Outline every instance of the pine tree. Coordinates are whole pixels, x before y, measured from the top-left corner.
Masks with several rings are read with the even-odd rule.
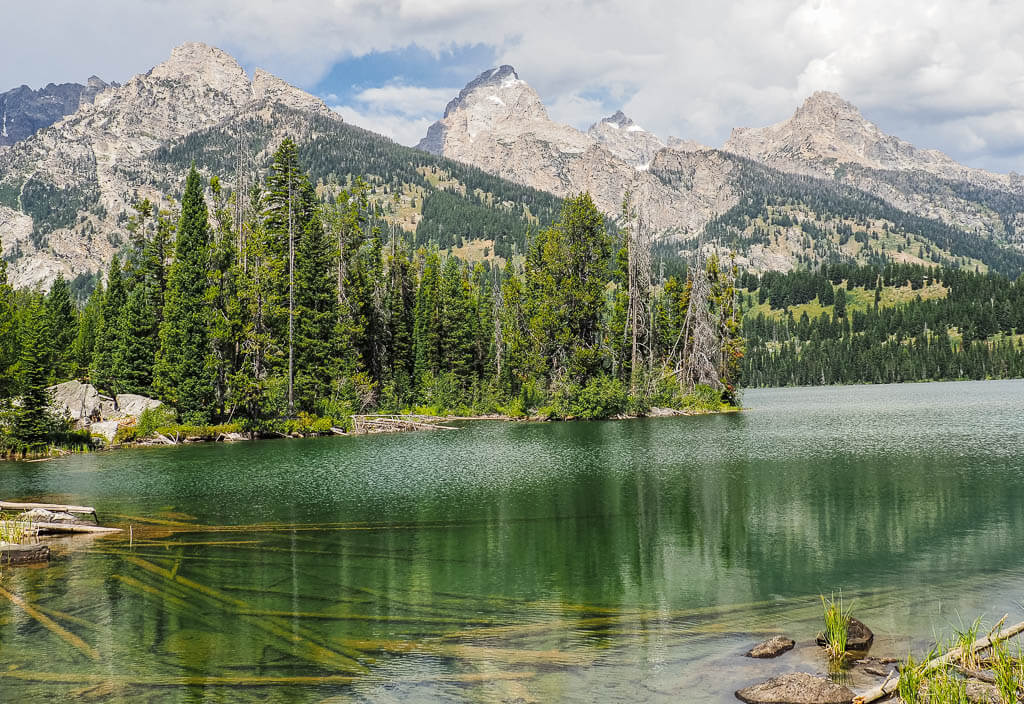
[[[440,313],[441,327],[440,342],[442,353],[440,363],[443,370],[453,372],[465,387],[472,376],[474,367],[473,348],[476,335],[470,289],[459,260],[452,255],[446,259],[443,269],[440,296],[441,306]]]
[[[97,282],[87,302],[80,314],[75,338],[72,344],[71,355],[71,373],[76,377],[83,377],[88,375],[93,360],[97,335],[101,325],[104,290],[101,282]]]
[[[334,242],[325,230],[316,211],[315,195],[311,186],[307,182],[302,184],[300,198],[304,209],[311,212],[301,232],[296,259],[295,286],[295,305],[297,328],[295,338],[296,358],[295,392],[298,405],[303,410],[314,412],[323,401],[330,397],[333,384],[333,357],[332,338],[339,314],[335,272],[337,254]]]
[[[138,283],[128,297],[124,312],[121,317],[118,333],[120,340],[115,357],[114,370],[119,392],[148,395],[152,392],[153,371],[158,344],[157,327],[156,320],[151,307],[151,296],[148,284]]]
[[[52,382],[64,381],[71,377],[73,370],[73,344],[77,331],[77,317],[69,286],[62,274],[58,274],[46,299],[46,308],[49,326],[52,333],[51,346],[50,378]]]
[[[108,272],[107,285],[100,310],[99,324],[96,333],[90,378],[94,386],[101,392],[115,394],[119,392],[115,369],[116,359],[119,353],[121,320],[127,297],[119,258],[115,255]]]
[[[175,257],[169,272],[163,322],[159,331],[160,344],[154,369],[154,386],[159,396],[177,409],[186,422],[201,424],[209,421],[214,402],[214,385],[207,316],[206,291],[208,283],[207,270],[209,262],[209,230],[206,205],[198,172],[193,167],[186,180],[175,247]]]
[[[16,409],[14,417],[14,436],[26,444],[37,445],[46,441],[54,423],[49,408],[51,400],[47,387],[49,375],[51,331],[47,319],[47,312],[43,298],[34,296],[28,305],[20,335],[19,380],[21,403]]]
[[[17,363],[20,355],[18,322],[13,290],[7,281],[7,262],[0,260],[0,404],[9,401],[14,395],[18,386],[17,371]]]
[[[435,374],[440,370],[443,358],[442,341],[442,318],[440,258],[435,251],[429,253],[426,258],[416,298],[414,339],[415,356],[414,371],[416,385],[420,384],[424,375],[428,373]]]

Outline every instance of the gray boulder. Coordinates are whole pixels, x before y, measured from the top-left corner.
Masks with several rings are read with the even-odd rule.
[[[847,635],[846,650],[861,651],[866,650],[872,645],[874,634],[864,623],[855,618],[850,618],[849,624],[847,628]],[[829,644],[825,633],[819,633],[816,638],[817,644],[824,647]]]
[[[150,398],[137,394],[118,394],[116,397],[116,406],[119,413],[129,417],[138,417],[144,411],[158,407],[163,404],[158,400]]]
[[[99,435],[105,438],[108,442],[112,443],[117,432],[119,424],[118,420],[114,419],[92,423],[89,427],[90,432],[95,435]]]
[[[851,704],[855,695],[853,691],[844,686],[838,685],[829,680],[804,673],[792,673],[777,677],[762,683],[737,691],[736,697],[749,704]]]
[[[101,395],[91,384],[84,384],[76,380],[71,380],[48,388],[52,396],[52,408],[55,413],[62,416],[67,415],[76,423],[87,424],[92,421],[108,418],[115,414],[117,406],[116,401],[109,397]]]
[[[795,645],[795,641],[785,636],[779,635],[760,643],[747,652],[746,656],[754,658],[774,658],[792,649]]]

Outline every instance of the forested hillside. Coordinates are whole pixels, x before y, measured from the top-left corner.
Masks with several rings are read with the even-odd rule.
[[[1024,376],[1024,276],[1013,282],[999,274],[892,264],[882,269],[838,265],[811,271],[739,277],[747,309],[743,324],[747,350],[743,377],[749,386],[775,386],[844,383],[885,383],[924,380],[1007,378]]]
[[[268,166],[280,132],[274,125],[289,124],[298,126],[288,133],[300,145],[300,157],[312,183],[324,194],[331,196],[358,176],[370,186],[368,196],[377,206],[377,214],[389,225],[414,234],[417,244],[435,243],[442,249],[461,246],[465,241],[480,239],[490,241],[493,254],[506,259],[525,252],[528,231],[551,225],[560,210],[561,200],[550,194],[499,178],[473,167],[398,144],[380,135],[321,115],[311,115],[279,105],[273,109],[281,114],[269,121],[255,117],[243,118],[188,135],[155,151],[153,161],[163,167],[165,174],[160,184],[165,192],[178,196],[174,179],[194,163],[208,176],[219,175],[229,191],[241,173],[262,173]]]
[[[741,195],[739,203],[709,222],[700,234],[702,242],[714,242],[749,259],[753,269],[786,268],[770,264],[774,261],[813,267],[832,260],[884,266],[889,261],[1000,272],[1013,280],[1024,271],[1024,253],[1012,246],[1016,233],[1010,214],[1016,212],[1019,197],[974,187],[974,194],[1005,216],[1007,236],[1003,240],[902,211],[880,198],[835,181],[780,172],[734,155],[741,167],[731,171],[733,186]],[[966,184],[945,183],[931,176],[893,174],[890,178],[927,179],[932,186],[968,188]]]

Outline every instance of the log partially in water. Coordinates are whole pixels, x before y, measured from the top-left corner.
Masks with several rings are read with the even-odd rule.
[[[16,502],[0,501],[0,511],[25,511],[35,509],[43,509],[48,511],[75,514],[97,516],[95,507],[44,503]]]
[[[969,647],[968,652],[973,653],[981,651],[991,647],[993,643],[1007,639],[1024,632],[1024,621],[994,634],[990,634],[977,640]],[[900,677],[890,680],[886,680],[883,684],[857,696],[854,700],[854,704],[867,704],[892,694],[897,690]],[[922,668],[922,672],[929,672],[941,667],[953,664],[965,654],[963,648],[958,647],[950,650],[943,655],[932,659],[925,663]]]
[[[102,526],[81,524],[40,522],[31,522],[30,527],[38,533],[43,534],[61,533],[70,534],[108,534],[122,532],[122,529]]]

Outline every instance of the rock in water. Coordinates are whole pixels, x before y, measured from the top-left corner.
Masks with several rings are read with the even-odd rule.
[[[968,679],[966,685],[966,694],[967,700],[973,704],[998,704],[1004,701],[998,688],[994,685],[990,684],[974,679]]]
[[[785,636],[779,635],[760,643],[747,652],[746,656],[754,658],[774,658],[792,649],[795,645],[795,641]]]
[[[49,560],[50,554],[50,550],[48,546],[39,544],[19,545],[0,543],[0,565],[7,565],[26,564],[42,562]]]
[[[838,685],[829,680],[804,673],[790,673],[735,692],[737,698],[749,704],[850,704],[855,696],[853,691],[844,686]]]
[[[851,618],[847,631],[847,641],[846,646],[847,650],[867,650],[871,645],[873,641],[873,632],[864,624],[856,618]],[[829,643],[824,633],[819,633],[816,638],[817,644],[824,647]]]

